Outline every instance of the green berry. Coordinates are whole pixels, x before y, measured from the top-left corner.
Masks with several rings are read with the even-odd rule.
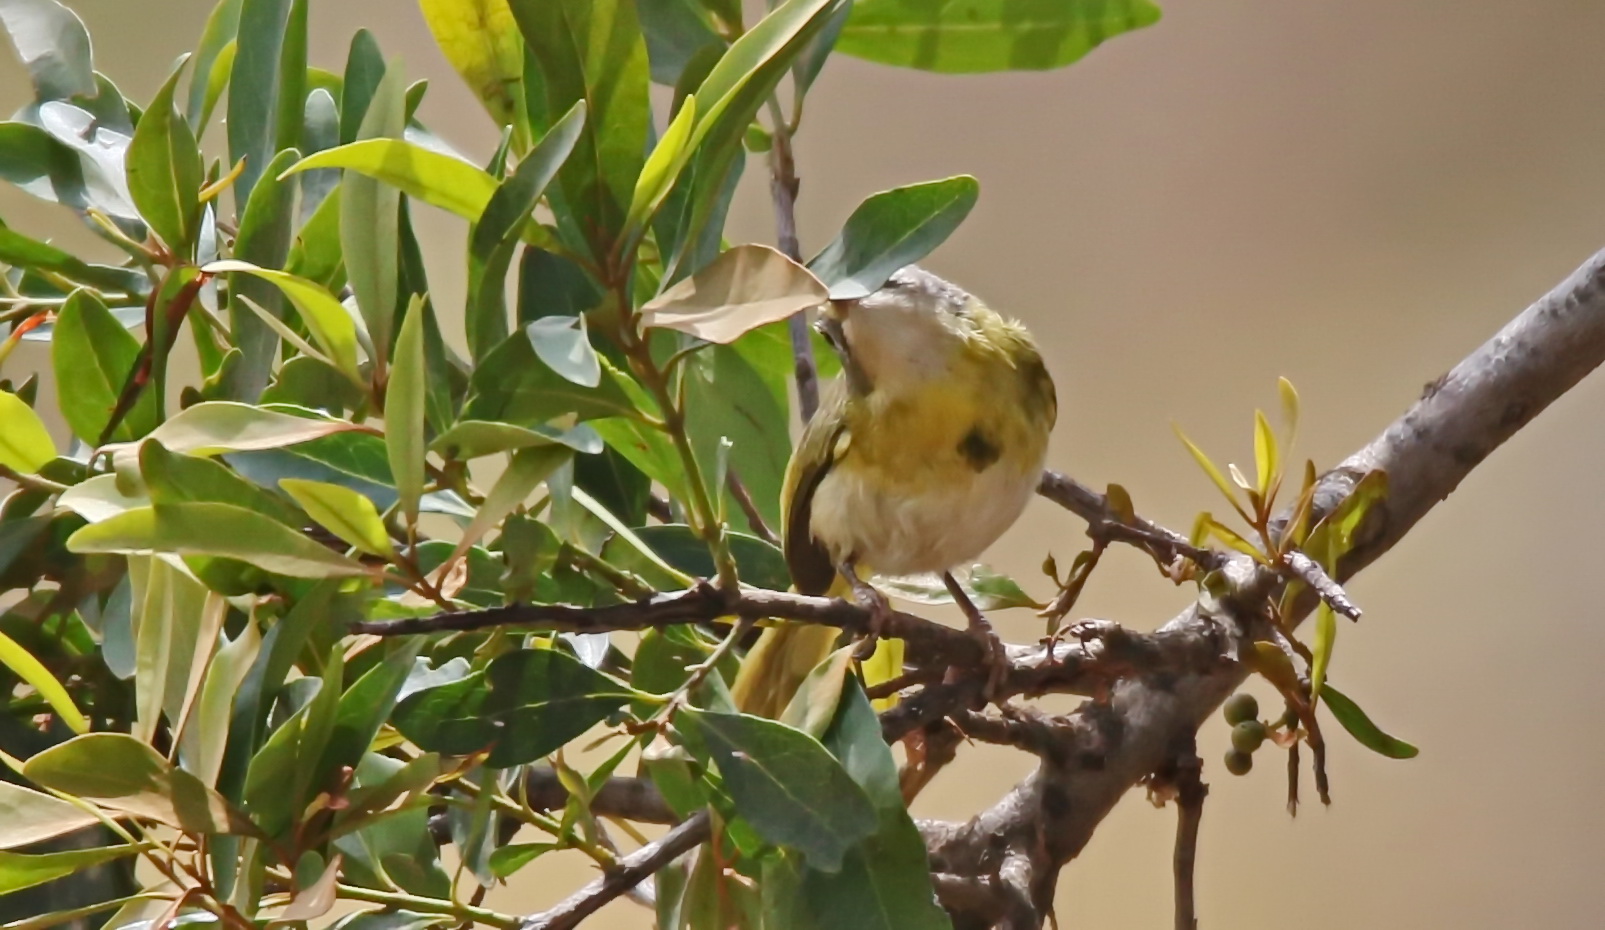
[[[1252,756],[1247,753],[1234,750],[1226,752],[1224,759],[1226,768],[1231,774],[1239,776],[1246,775],[1251,769],[1253,764]]]
[[[1253,695],[1245,693],[1238,693],[1229,698],[1223,706],[1223,713],[1227,722],[1234,725],[1257,718],[1259,713],[1258,703]]]
[[[1256,720],[1246,720],[1235,725],[1231,733],[1231,742],[1236,751],[1246,754],[1254,752],[1264,741],[1266,737],[1266,729],[1262,723]]]

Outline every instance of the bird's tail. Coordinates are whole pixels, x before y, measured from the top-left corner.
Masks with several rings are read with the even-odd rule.
[[[778,719],[810,672],[835,649],[841,630],[825,625],[778,621],[762,632],[742,663],[730,690],[735,704],[740,712]],[[866,686],[871,686],[895,677],[902,672],[903,644],[900,640],[884,639],[879,642],[873,655],[860,664]],[[843,597],[850,589],[839,577],[828,593],[832,597]],[[876,701],[879,709],[890,706],[896,699]]]

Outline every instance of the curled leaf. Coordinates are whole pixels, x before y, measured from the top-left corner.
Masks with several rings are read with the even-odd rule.
[[[710,342],[727,344],[759,326],[785,319],[827,301],[830,292],[810,271],[769,246],[747,244],[734,247],[643,306],[642,319],[645,326],[677,330]]]

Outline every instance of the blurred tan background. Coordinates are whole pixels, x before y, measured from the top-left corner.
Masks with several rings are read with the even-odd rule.
[[[1364,442],[1415,398],[1420,388],[1605,243],[1605,5],[1582,0],[1169,2],[1160,25],[1114,41],[1063,72],[946,78],[836,59],[814,92],[799,145],[803,249],[818,249],[862,196],[889,186],[965,172],[979,176],[984,195],[967,224],[928,264],[1028,322],[1044,341],[1064,405],[1052,464],[1094,484],[1122,481],[1145,513],[1185,530],[1197,510],[1221,506],[1170,432],[1176,420],[1219,459],[1249,459],[1252,408],[1276,406],[1275,377],[1291,377],[1306,401],[1302,450],[1324,468]],[[1605,376],[1595,375],[1487,462],[1392,554],[1351,586],[1367,618],[1341,631],[1333,675],[1383,726],[1423,747],[1419,759],[1394,763],[1369,754],[1332,726],[1334,807],[1285,815],[1280,757],[1262,749],[1252,775],[1233,779],[1219,766],[1227,728],[1214,721],[1201,734],[1210,794],[1199,855],[1203,927],[1589,927],[1605,922],[1598,886],[1605,831],[1598,782],[1605,755],[1596,671],[1605,641],[1596,592],[1605,504],[1597,484],[1605,454]],[[1153,928],[1169,925],[1172,815],[1130,796],[1064,876],[1058,916],[1066,928]],[[339,69],[351,31],[364,24],[432,86],[422,115],[435,130],[479,158],[494,136],[432,45],[412,3],[313,2],[314,64]],[[209,3],[198,0],[74,0],[96,40],[96,64],[136,100],[147,100],[174,58],[194,43]],[[1172,615],[1186,600],[1133,554],[1119,552],[1093,580],[1081,610],[1147,628]],[[915,813],[959,818],[992,801],[1031,764],[1018,754],[976,748],[940,777]],[[1047,549],[1066,563],[1083,541],[1075,519],[1039,504],[1004,542],[993,559],[1045,594],[1036,567]],[[462,224],[433,211],[423,224],[439,304],[462,292]],[[32,235],[77,239],[66,212],[3,191],[0,217]],[[753,160],[731,238],[771,239],[763,163]],[[539,887],[519,887],[491,899],[501,909],[535,909],[570,892],[589,875],[575,862]],[[0,54],[0,111],[22,104],[29,91],[14,58]],[[1025,613],[997,618],[1008,639],[1034,639],[1039,621]],[[644,911],[618,903],[596,926],[644,927]],[[8,375],[48,366],[47,354],[30,344],[9,363]]]

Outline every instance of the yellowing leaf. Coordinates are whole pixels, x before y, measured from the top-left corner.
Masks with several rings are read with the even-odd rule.
[[[47,702],[65,724],[78,733],[85,733],[89,728],[89,722],[77,708],[71,697],[56,677],[26,649],[4,634],[0,632],[0,664],[8,668]]]
[[[1267,495],[1279,477],[1280,466],[1279,451],[1275,435],[1266,416],[1262,411],[1255,410],[1255,456],[1257,475],[1257,489],[1261,495]]]
[[[495,178],[481,169],[458,158],[398,139],[378,138],[363,140],[321,151],[302,159],[280,177],[316,168],[337,168],[351,170],[399,188],[403,193],[471,221],[477,221],[498,185]]]
[[[506,0],[419,0],[423,16],[443,54],[499,125],[517,124],[524,105],[522,40]]]
[[[696,116],[696,98],[694,94],[686,97],[679,111],[647,158],[636,184],[626,221],[626,229],[638,230],[655,212],[683,170],[693,151],[689,143]]]
[[[393,554],[393,545],[378,512],[371,500],[359,492],[343,486],[307,479],[283,478],[278,483],[313,520],[359,550],[368,554],[388,558]]]
[[[1213,462],[1177,425],[1173,424],[1173,430],[1195,460],[1242,518],[1247,521],[1252,521],[1238,501],[1233,486]]]
[[[1300,409],[1299,397],[1292,383],[1285,377],[1279,377],[1278,386],[1284,422],[1287,433],[1285,449],[1291,450],[1297,433]]]
[[[1250,556],[1263,563],[1267,561],[1264,554],[1257,547],[1233,530],[1217,521],[1210,519],[1209,524],[1209,531],[1230,547]]]
[[[727,250],[695,274],[679,282],[643,306],[642,315],[644,326],[673,329],[712,342],[727,344],[754,329],[826,302],[829,290],[807,269],[766,245],[746,244]]]
[[[1330,605],[1324,601],[1319,604],[1317,609],[1311,667],[1311,702],[1319,698],[1325,682],[1337,631],[1336,615]]]
[[[357,348],[358,344],[355,321],[333,294],[316,283],[285,272],[261,268],[248,262],[233,260],[223,260],[208,264],[201,270],[207,273],[238,272],[252,275],[275,284],[298,310],[313,339],[339,370],[356,383],[363,383],[358,368]]]
[[[0,391],[0,464],[22,474],[34,474],[42,466],[56,457],[57,451],[40,417],[20,398],[13,393]]]

